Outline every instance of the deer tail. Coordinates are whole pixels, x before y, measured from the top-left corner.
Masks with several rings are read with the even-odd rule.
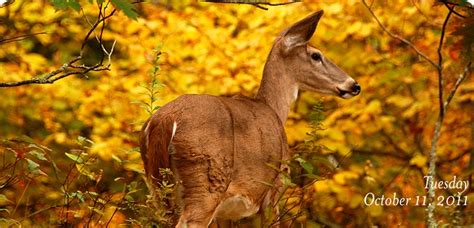
[[[150,118],[143,126],[141,131],[140,138],[140,149],[141,155],[144,165],[146,175],[148,179],[154,182],[158,181],[162,179],[160,172],[160,169],[165,168],[170,168],[170,152],[169,154],[170,145],[176,131],[177,126],[176,122],[164,121],[159,120],[155,118]]]

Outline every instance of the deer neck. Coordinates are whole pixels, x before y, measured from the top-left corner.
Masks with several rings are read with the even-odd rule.
[[[285,73],[284,65],[278,60],[279,58],[270,54],[269,58],[265,65],[262,79],[260,87],[256,96],[256,100],[260,100],[270,106],[277,114],[283,124],[285,123],[289,113],[291,104],[296,100],[298,93],[298,88],[297,84],[290,76]]]

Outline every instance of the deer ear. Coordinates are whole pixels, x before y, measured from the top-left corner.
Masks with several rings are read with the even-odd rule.
[[[322,15],[323,15],[323,10],[316,12],[299,21],[290,27],[282,33],[284,45],[287,52],[288,51],[295,47],[303,45],[308,43],[312,36]]]

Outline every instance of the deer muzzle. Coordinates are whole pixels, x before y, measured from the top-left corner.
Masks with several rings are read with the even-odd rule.
[[[360,85],[356,82],[353,80],[348,80],[345,82],[340,86],[337,86],[336,88],[340,97],[346,99],[351,98],[358,95],[360,93],[361,89]]]

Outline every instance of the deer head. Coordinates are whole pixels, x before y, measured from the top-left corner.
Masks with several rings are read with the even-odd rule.
[[[296,83],[298,88],[303,90],[317,92],[325,94],[336,95],[345,99],[350,98],[359,94],[361,89],[358,83],[323,55],[321,51],[309,45],[308,43],[313,34],[324,11],[319,11],[310,15],[291,26],[280,34],[276,40],[272,50],[273,60],[282,62],[284,74],[288,76]]]

